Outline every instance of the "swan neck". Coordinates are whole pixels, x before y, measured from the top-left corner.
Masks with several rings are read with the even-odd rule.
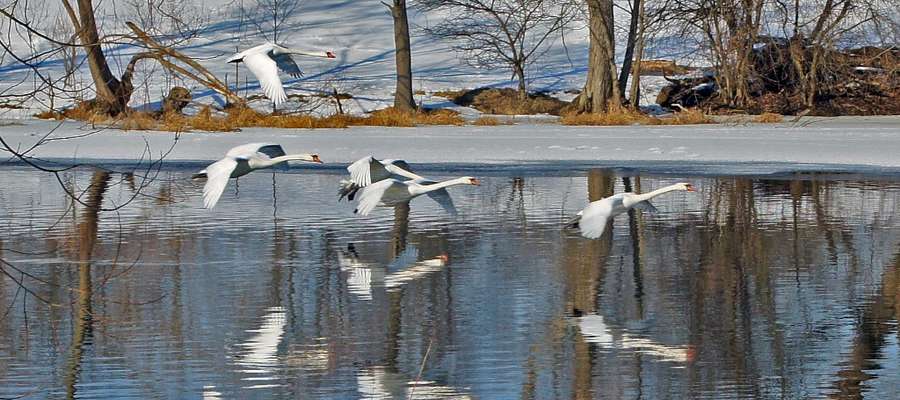
[[[260,167],[271,167],[276,165],[282,163],[289,161],[305,161],[309,160],[310,155],[304,154],[290,154],[292,155],[287,155],[275,157],[267,160],[259,160]]]
[[[636,202],[645,201],[652,199],[660,195],[670,192],[675,191],[679,189],[679,185],[676,184],[668,186],[643,194],[637,195]]]
[[[316,57],[320,57],[325,58],[326,56],[322,54],[318,53],[313,53],[304,51],[296,50],[289,50],[290,55],[291,54],[305,56]]]
[[[425,193],[457,185],[467,184],[469,180],[462,178],[461,178],[440,182],[434,184],[424,185],[418,185],[421,189],[417,192]]]

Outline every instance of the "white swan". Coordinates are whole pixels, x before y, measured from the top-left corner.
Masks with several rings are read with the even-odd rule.
[[[271,43],[266,43],[238,53],[227,59],[227,63],[238,63],[243,62],[247,67],[258,79],[261,87],[268,98],[273,102],[276,107],[285,102],[287,98],[281,81],[278,75],[278,68],[296,78],[302,76],[302,72],[291,56],[296,55],[334,59],[336,55],[329,51],[309,52],[291,49]]]
[[[591,203],[566,223],[566,227],[579,227],[583,237],[591,239],[599,238],[604,232],[608,220],[626,212],[633,207],[646,212],[656,212],[656,208],[648,201],[655,197],[673,191],[686,191],[691,192],[695,191],[691,183],[677,183],[643,194],[638,194],[627,192],[614,195]]]
[[[194,175],[195,178],[207,176],[207,181],[203,190],[203,206],[208,209],[214,207],[218,201],[226,186],[229,178],[237,178],[258,169],[269,168],[287,161],[302,161],[322,163],[317,154],[296,154],[286,155],[282,147],[278,144],[262,143],[251,143],[231,148],[224,158],[211,164],[205,169]]]
[[[392,178],[400,180],[418,180],[425,181],[425,178],[417,174],[413,173],[411,168],[406,161],[402,160],[388,159],[380,160],[376,159],[372,156],[366,156],[354,162],[347,167],[350,176],[350,180],[341,179],[339,191],[340,197],[339,201],[346,197],[352,201],[359,190],[364,187],[376,182],[387,179]]]
[[[473,177],[462,177],[446,181],[435,183],[421,183],[416,180],[402,181],[392,178],[379,181],[361,189],[358,205],[354,212],[363,216],[367,215],[378,205],[392,206],[407,203],[414,198],[427,193],[437,191],[451,186],[460,185],[480,185],[480,181]]]
[[[350,180],[341,180],[339,191],[339,201],[345,198],[352,201],[361,188],[386,179],[396,179],[401,181],[412,180],[423,185],[429,185],[437,182],[414,173],[408,163],[404,160],[390,159],[379,160],[370,155],[356,161],[346,168],[350,174]],[[439,204],[451,215],[456,215],[457,211],[450,195],[445,188],[427,192],[428,196]]]

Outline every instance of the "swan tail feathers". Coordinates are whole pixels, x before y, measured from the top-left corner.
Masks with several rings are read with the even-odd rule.
[[[339,196],[339,201],[343,200],[346,197],[348,201],[353,201],[357,193],[362,187],[352,181],[348,180],[341,180],[340,185],[338,192]]]
[[[581,213],[579,213],[565,222],[564,228],[569,229],[576,229],[580,227],[580,222],[582,217]]]

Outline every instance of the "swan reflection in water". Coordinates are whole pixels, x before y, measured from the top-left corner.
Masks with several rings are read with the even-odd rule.
[[[614,331],[606,323],[602,315],[594,314],[589,314],[574,318],[586,342],[596,344],[602,348],[630,350],[640,353],[654,356],[663,361],[682,363],[688,363],[693,361],[695,356],[695,349],[691,346],[676,346],[659,343],[647,338],[629,333],[623,329]]]
[[[404,374],[393,372],[388,368],[380,366],[357,370],[357,389],[361,399],[370,400],[383,400],[401,398],[412,398],[426,400],[469,400],[473,398],[468,394],[464,393],[463,389],[442,385],[437,382],[411,379]]]
[[[246,331],[255,334],[237,346],[246,350],[239,355],[235,364],[242,368],[237,371],[250,375],[242,379],[246,381],[257,382],[273,381],[280,378],[273,373],[281,364],[277,358],[278,348],[284,334],[286,323],[286,311],[282,306],[268,308],[258,329]],[[250,389],[257,388],[268,388],[282,386],[278,384],[260,383],[245,387]]]
[[[347,273],[348,291],[356,296],[361,300],[372,301],[372,287],[383,287],[389,292],[401,289],[404,285],[433,273],[440,271],[449,264],[449,255],[441,254],[435,257],[419,261],[419,253],[417,248],[413,246],[408,247],[389,264],[385,266],[361,261],[359,256],[354,247],[351,243],[345,251],[341,251],[338,255],[338,262],[342,271]]]

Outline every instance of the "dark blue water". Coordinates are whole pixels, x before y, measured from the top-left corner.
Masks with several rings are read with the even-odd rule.
[[[191,183],[188,170],[164,170],[153,179],[84,169],[62,175],[63,185],[80,199],[72,202],[54,176],[12,166],[0,170],[0,398],[395,398],[563,399],[804,398],[892,398],[900,386],[897,321],[900,308],[900,182],[881,176],[779,178],[768,180],[738,177],[628,176],[605,170],[546,176],[508,171],[483,177],[484,186],[451,188],[460,215],[453,219],[427,198],[415,200],[410,209],[379,209],[369,217],[353,216],[351,205],[335,203],[338,176],[332,172],[253,173],[230,185],[214,211],[200,209],[200,183]],[[647,191],[679,181],[692,181],[700,192],[672,194],[654,201],[660,213],[621,215],[602,239],[589,241],[559,227],[589,201],[627,189]],[[455,171],[440,171],[436,179],[458,175]]]

